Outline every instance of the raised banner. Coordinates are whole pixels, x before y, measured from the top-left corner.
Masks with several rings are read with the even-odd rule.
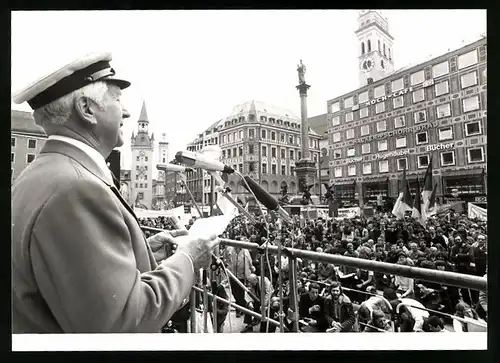
[[[352,207],[348,208],[338,208],[338,217],[336,218],[350,218],[348,219],[354,218],[361,215],[361,211],[360,207]]]
[[[487,219],[487,209],[483,208],[480,207],[474,204],[469,202],[468,205],[468,218],[472,219],[477,218],[481,220],[486,221]]]

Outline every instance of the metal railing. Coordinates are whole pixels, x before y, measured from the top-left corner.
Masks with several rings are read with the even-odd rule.
[[[451,272],[433,270],[388,263],[357,258],[309,251],[291,248],[279,248],[268,243],[261,245],[254,243],[221,238],[220,244],[237,248],[247,249],[251,251],[257,251],[261,257],[261,275],[264,276],[264,258],[265,253],[276,254],[283,254],[289,258],[290,264],[290,279],[293,287],[296,288],[296,264],[298,258],[340,265],[379,272],[392,275],[401,276],[447,285],[476,290],[487,291],[487,278]],[[213,316],[216,316],[216,300],[228,304],[245,313],[258,318],[267,323],[280,326],[281,322],[267,318],[264,304],[261,304],[261,315],[253,311],[216,296],[213,300]],[[194,286],[191,295],[191,329],[195,331],[195,291],[200,291],[204,294],[205,308],[204,324],[206,329],[206,312],[207,306],[206,296],[214,296],[204,288]],[[296,318],[298,310],[295,297],[291,294],[292,299],[291,310]],[[142,229],[162,233],[163,229],[141,226]],[[298,322],[295,317],[292,331],[298,332]],[[261,285],[261,303],[263,302],[264,289]],[[227,278],[236,278],[228,274]],[[265,280],[261,279],[262,285]]]

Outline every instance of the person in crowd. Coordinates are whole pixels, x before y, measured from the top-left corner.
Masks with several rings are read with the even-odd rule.
[[[479,291],[478,302],[478,306],[477,310],[479,317],[486,321],[488,321],[488,302],[487,291]],[[482,277],[487,278],[486,272],[484,276]]]
[[[401,298],[412,298],[414,295],[414,279],[408,277],[398,276],[394,276],[394,280],[393,283],[396,288],[397,292]],[[397,264],[402,265],[408,265],[408,258],[405,252],[400,251],[398,255],[398,260]]]
[[[394,329],[391,320],[387,318],[386,314],[382,311],[376,308],[371,314],[371,319],[366,323],[365,327],[364,332],[394,332]]]
[[[430,315],[429,318],[425,319],[422,328],[423,332],[448,332],[445,328],[443,320],[438,316],[436,315]]]
[[[463,301],[460,301],[456,306],[454,315],[462,319],[468,320],[466,322],[455,319],[453,321],[453,328],[456,333],[470,332],[481,331],[485,331],[484,326],[485,328],[486,323],[483,319],[479,318],[479,317],[475,309],[471,308],[471,306]]]
[[[358,310],[358,320],[362,323],[367,324],[372,318],[372,314],[375,310],[379,310],[383,312],[388,320],[390,321],[392,317],[392,307],[387,299],[382,296],[376,296],[372,295],[366,300],[362,302]],[[376,294],[377,290],[372,287],[368,287],[366,291],[372,294]],[[364,331],[366,327],[361,324],[360,327],[360,331]]]
[[[261,291],[262,277],[254,274],[250,274],[248,278],[249,289],[256,297],[260,299],[261,295]],[[270,280],[266,277],[264,277],[264,304],[266,311],[273,293],[273,289]],[[245,295],[246,307],[249,309],[259,313],[261,309],[260,300],[255,301],[250,295],[246,293]],[[253,332],[253,327],[259,323],[259,319],[255,319],[249,315],[245,315],[244,322],[246,325],[242,331],[243,332]],[[260,327],[260,332],[266,332],[266,322],[261,322]]]
[[[300,319],[304,319],[307,324],[309,324],[300,329],[304,332],[325,332],[328,326],[328,322],[325,315],[325,299],[319,295],[320,289],[320,285],[314,282],[309,285],[308,293],[301,296],[299,306],[299,313]]]
[[[251,273],[251,256],[248,250],[237,247],[227,246],[224,252],[224,262],[230,272],[244,285],[246,284]],[[238,283],[232,279],[230,279],[231,289],[237,304],[242,306],[246,306],[244,289]],[[241,316],[241,312],[237,311],[235,316],[239,317]]]
[[[416,300],[409,298],[400,298],[390,302],[396,314],[396,323],[399,328],[399,332],[418,332],[422,331],[422,327],[424,322],[424,319],[429,317],[429,313],[421,303]]]
[[[483,276],[486,274],[487,256],[486,240],[486,236],[482,234],[477,234],[476,238],[476,242],[470,247],[469,254],[470,252],[471,270],[477,276]],[[470,290],[472,303],[476,306],[479,301],[479,292],[476,290]]]
[[[450,252],[450,261],[454,263],[455,265],[456,272],[466,274],[473,272],[473,267],[471,259],[470,246],[467,245],[465,241],[466,239],[466,234],[463,238],[465,231],[462,224],[461,226],[460,224],[461,230],[457,231],[454,237],[454,242],[455,244],[452,248]],[[471,294],[469,289],[461,288],[459,289],[463,301],[470,305],[472,304]]]
[[[331,331],[336,332],[348,332],[352,331],[355,321],[355,317],[353,305],[348,296],[343,293],[341,282],[333,282],[331,285],[330,295],[325,299],[325,310],[324,312],[327,324]]]
[[[216,315],[217,329],[216,333],[222,333],[227,316],[229,312],[229,306],[223,302],[217,299],[216,305],[217,303]],[[228,300],[229,298],[225,288],[221,283],[216,282],[212,287],[215,287],[215,291],[210,291],[217,296],[223,299]],[[209,295],[209,303],[208,310],[213,317],[213,304],[212,300],[213,298]]]
[[[189,294],[195,280],[195,270],[209,265],[212,251],[219,241],[216,235],[201,238],[187,237],[172,256],[157,264],[149,245],[175,243],[180,234],[163,231],[146,239],[136,215],[115,186],[115,178],[107,166],[106,160],[114,148],[122,146],[124,142],[122,127],[130,114],[122,103],[122,90],[130,86],[130,82],[117,78],[111,65],[112,57],[110,53],[95,53],[80,58],[40,79],[15,95],[14,102],[20,104],[26,102],[32,107],[35,123],[43,129],[48,138],[36,158],[16,179],[12,187],[11,207],[12,285],[12,333],[159,333]]]

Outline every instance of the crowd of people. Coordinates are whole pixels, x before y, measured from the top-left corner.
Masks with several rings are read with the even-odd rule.
[[[463,332],[484,330],[487,323],[487,303],[486,292],[473,290],[349,267],[311,261],[298,258],[297,263],[297,298],[299,329],[305,332],[405,332],[418,331],[431,332],[448,331]],[[256,217],[259,223],[252,225],[242,215],[234,219],[221,237],[261,244],[267,242],[300,249],[384,262],[486,277],[487,271],[487,226],[485,221],[469,219],[466,215],[451,212],[444,216],[435,216],[429,219],[425,227],[409,216],[399,220],[390,213],[380,213],[368,219],[363,217],[342,220],[317,218],[306,219],[295,215],[292,222],[283,222],[270,215]],[[283,302],[283,328],[292,332],[294,319],[291,294],[295,290],[289,287],[289,259],[282,255],[281,267],[276,255],[266,254],[264,269],[260,265],[260,256],[257,251],[220,245],[220,255],[226,267],[240,282],[225,279],[216,287],[218,296],[228,299],[227,283],[231,285],[231,292],[237,304],[260,313],[260,299],[253,299],[251,295],[260,297],[263,277],[265,289],[265,305],[272,319],[279,320],[280,290]],[[241,332],[253,332],[260,323],[260,332],[275,332],[276,325],[263,323],[260,319],[236,311],[236,318],[243,318],[244,328]],[[172,322],[178,331],[185,331],[190,308],[188,304],[173,316]],[[174,228],[167,218],[142,219],[142,225],[167,229]],[[218,303],[217,312],[218,331],[222,332],[229,309],[225,303]],[[175,247],[152,246],[156,259],[161,260],[175,252]],[[280,267],[282,286],[279,286]]]

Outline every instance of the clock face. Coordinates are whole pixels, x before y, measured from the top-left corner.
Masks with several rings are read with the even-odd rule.
[[[145,154],[146,154],[144,150],[141,150],[139,153],[140,156],[145,156]]]
[[[370,57],[367,58],[361,62],[361,69],[366,72],[371,71],[373,68],[375,64],[373,59]]]

